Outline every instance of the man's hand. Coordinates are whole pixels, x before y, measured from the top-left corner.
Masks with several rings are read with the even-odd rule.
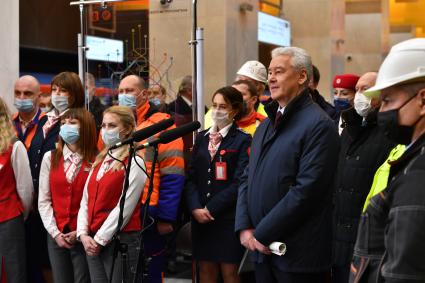
[[[81,235],[80,238],[81,241],[88,256],[95,256],[99,254],[101,246],[91,237],[87,235]]]
[[[263,245],[258,241],[254,238],[252,239],[254,240],[252,240],[256,250],[257,250],[261,253],[267,255],[271,255],[271,252],[269,248]]]
[[[173,232],[173,228],[172,224],[167,222],[163,222],[159,221],[158,223],[157,221],[157,229],[159,234],[161,235],[165,235],[170,233]]]
[[[214,220],[214,219],[208,210],[209,209],[204,208],[202,209],[196,209],[192,210],[192,214],[196,221],[202,224],[204,224]]]
[[[252,251],[255,251],[255,247],[254,245],[250,245],[251,241],[254,237],[254,229],[245,229],[247,230],[242,230],[239,235],[241,244],[246,248]]]

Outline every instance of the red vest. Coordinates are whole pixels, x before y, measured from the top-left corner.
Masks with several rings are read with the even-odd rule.
[[[4,222],[20,215],[24,211],[23,206],[17,192],[15,176],[11,162],[11,157],[13,145],[11,145],[4,153],[0,154],[0,222]]]
[[[95,235],[107,218],[110,212],[118,205],[122,191],[125,173],[124,170],[112,171],[112,169],[105,173],[99,181],[96,181],[96,176],[102,164],[98,164],[94,170],[89,180],[88,187],[88,222],[90,234]],[[140,212],[140,201],[139,201],[128,223],[121,231],[127,232],[130,231],[137,231],[141,229]]]
[[[64,228],[67,225],[70,231],[75,231],[77,226],[77,218],[83,193],[85,183],[89,174],[90,166],[86,161],[83,161],[79,170],[72,183],[68,183],[64,170],[64,160],[62,156],[56,168],[51,168],[50,175],[50,188],[52,199],[52,205],[57,226],[62,233]],[[52,151],[52,158],[55,152]]]

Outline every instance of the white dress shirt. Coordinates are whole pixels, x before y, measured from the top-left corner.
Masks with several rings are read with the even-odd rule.
[[[123,220],[122,229],[128,223],[137,205],[140,201],[141,194],[145,184],[146,175],[142,169],[138,167],[138,166],[133,158],[131,165],[129,177],[129,187],[126,195],[123,216]],[[109,214],[107,218],[95,235],[94,240],[101,245],[104,246],[108,244],[112,238],[116,230],[119,216],[119,200],[115,207]],[[89,235],[88,210],[88,184],[94,169],[93,167],[89,174],[84,190],[78,215],[77,228],[77,235],[78,239],[82,235]],[[136,160],[143,168],[145,171],[145,165],[142,159],[138,156],[136,156]],[[113,157],[117,157],[121,149],[117,149],[112,152]],[[117,161],[113,161],[107,171],[112,169]],[[101,168],[103,167],[103,163],[107,162],[111,157],[107,156],[102,163]]]
[[[39,186],[38,207],[41,219],[45,228],[50,235],[54,238],[61,233],[57,226],[57,223],[55,219],[52,203],[52,199],[50,187],[50,178],[51,162],[51,158],[52,150],[44,154],[40,170]],[[65,143],[63,147],[64,165],[64,169],[65,173],[71,162],[69,159],[72,153]],[[77,171],[81,168],[82,160],[78,166],[77,166],[75,171],[79,172]]]
[[[21,141],[16,141],[13,145],[11,157],[11,163],[15,177],[17,193],[22,203],[24,210],[24,219],[26,219],[32,208],[32,204],[34,191],[31,173],[27,151],[25,147]]]

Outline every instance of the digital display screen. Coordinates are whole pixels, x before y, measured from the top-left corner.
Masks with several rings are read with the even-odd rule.
[[[291,37],[290,36],[290,22],[277,17],[272,16],[258,11],[258,41],[266,43],[273,44],[279,46],[290,46]]]
[[[123,41],[121,40],[116,40],[93,36],[86,36],[86,45],[88,48],[86,55],[87,59],[92,60],[105,61],[109,62],[122,63],[124,58],[124,54]]]

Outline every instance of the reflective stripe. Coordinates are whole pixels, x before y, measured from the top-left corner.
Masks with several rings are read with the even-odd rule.
[[[163,175],[169,175],[173,174],[180,175],[184,175],[184,168],[173,166],[169,166],[171,167],[161,168],[160,170],[160,174]]]
[[[163,152],[158,155],[158,160],[161,161],[167,158],[171,158],[178,157],[183,158],[183,151],[179,150],[168,150]]]

